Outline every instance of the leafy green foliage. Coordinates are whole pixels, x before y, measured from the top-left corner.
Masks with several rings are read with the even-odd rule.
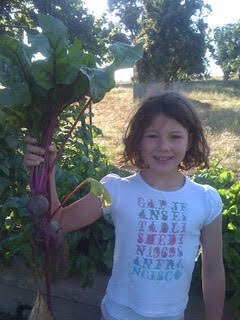
[[[0,106],[4,108],[10,108],[14,110],[8,110],[8,115],[18,120],[17,125],[24,126],[33,131],[32,134],[36,136],[36,134],[49,127],[53,117],[58,117],[65,107],[76,101],[84,100],[86,95],[90,96],[94,102],[101,100],[107,91],[114,87],[114,71],[119,68],[130,67],[135,61],[141,57],[141,50],[139,46],[135,48],[121,43],[115,44],[110,47],[114,61],[108,66],[104,68],[97,68],[94,56],[90,53],[86,53],[82,47],[82,42],[76,39],[72,45],[68,45],[67,30],[61,21],[49,16],[39,15],[39,24],[42,29],[42,33],[29,36],[28,39],[29,45],[7,36],[2,36],[0,40],[0,55],[1,59],[0,80],[4,88],[0,92]],[[35,55],[40,52],[45,58],[36,60]],[[20,112],[25,116],[20,118],[16,111]]]
[[[223,247],[227,280],[227,290],[230,291],[230,301],[232,305],[239,308],[240,306],[240,288],[239,290],[240,274],[239,266],[240,260],[240,196],[240,182],[238,181],[231,186],[228,190],[220,189],[219,191],[224,203],[223,218]]]
[[[197,173],[194,177],[195,181],[201,184],[207,183],[208,184],[217,189],[225,189],[231,186],[233,182],[234,178],[234,174],[231,170],[227,170],[224,168],[212,166],[212,167],[208,169],[204,169]]]
[[[109,193],[108,192],[101,183],[96,180],[92,178],[87,178],[86,180],[89,184],[90,182],[90,192],[96,196],[101,200],[104,207],[110,206],[111,204],[111,198]]]
[[[0,8],[0,34],[7,34],[12,37],[22,40],[24,31],[28,32],[36,33],[38,25],[37,18],[37,13],[40,14],[49,15],[62,21],[67,28],[69,33],[69,39],[71,43],[76,39],[82,39],[84,50],[91,52],[96,55],[98,63],[105,61],[106,49],[106,44],[110,41],[107,41],[110,30],[106,27],[105,18],[97,19],[88,12],[85,1],[79,0],[54,0],[50,1],[46,0],[2,0]]]
[[[21,151],[22,147],[22,135],[20,131],[11,130],[7,130],[0,124],[0,142],[1,146],[0,165],[0,179],[1,181],[0,192],[0,258],[1,264],[10,260],[14,255],[19,254],[23,255],[28,254],[32,250],[29,246],[30,223],[27,211],[25,207],[28,194],[27,195],[28,176],[22,164],[22,155]]]
[[[132,41],[134,40],[139,33],[141,29],[140,24],[140,17],[142,13],[142,1],[114,0],[109,0],[108,3],[109,8],[111,13],[113,13],[119,18],[120,22],[120,23],[125,30],[125,31],[130,32],[130,37]]]
[[[0,37],[0,57],[3,61],[0,65],[0,81],[4,87],[0,91],[0,105],[11,123],[28,129],[29,134],[37,138],[41,145],[46,151],[46,161],[40,169],[33,168],[30,185],[32,193],[47,193],[48,178],[51,170],[48,160],[48,148],[51,143],[54,132],[58,126],[59,117],[70,104],[77,103],[80,107],[80,115],[91,101],[96,102],[101,100],[107,91],[111,90],[114,86],[114,71],[119,68],[132,66],[135,61],[141,57],[141,49],[139,45],[135,47],[120,43],[110,46],[112,61],[109,65],[103,68],[98,68],[93,54],[83,51],[81,40],[76,40],[69,45],[66,27],[61,21],[50,16],[39,15],[38,19],[42,32],[28,37],[28,45],[18,40],[5,36]],[[86,96],[91,98],[86,104]],[[39,58],[40,53],[43,58]]]
[[[228,295],[227,296],[230,304],[239,309],[240,305],[240,291],[239,287],[240,277],[240,267],[239,269],[240,261],[240,181],[235,181],[234,178],[233,172],[223,168],[213,167],[208,170],[203,170],[196,174],[194,178],[196,182],[209,184],[213,186],[218,190],[223,202],[223,251],[226,274],[226,287]],[[238,313],[236,318],[237,320],[239,316]]]
[[[32,11],[33,13],[33,7],[27,1],[17,0],[2,0],[0,8],[0,34],[5,34],[7,33],[12,36],[21,37],[23,32],[23,25],[25,30],[29,30],[32,28],[33,20]]]
[[[28,44],[5,35],[0,37],[0,82],[3,86],[0,91],[0,104],[4,120],[8,119],[6,125],[21,128],[27,128],[30,135],[36,137],[45,151],[45,161],[40,165],[32,168],[30,178],[30,187],[31,195],[43,195],[51,205],[51,198],[49,180],[53,165],[49,160],[49,149],[55,133],[61,131],[59,120],[61,116],[65,116],[64,112],[68,107],[75,106],[79,107],[80,111],[72,125],[63,126],[67,131],[61,143],[60,150],[57,157],[61,155],[65,145],[83,115],[86,108],[93,102],[99,101],[104,97],[105,93],[114,87],[114,71],[119,68],[130,67],[141,55],[141,50],[139,46],[134,47],[119,43],[112,46],[112,62],[104,68],[97,68],[95,57],[90,53],[83,50],[82,44],[78,39],[69,45],[67,34],[67,29],[61,21],[51,16],[38,14],[38,20],[42,32],[27,37]],[[52,254],[60,255],[61,250],[55,246],[58,238],[52,236],[52,253],[50,253],[49,227],[54,214],[47,210],[41,218],[32,221],[33,229],[38,232],[33,233],[34,249],[44,252],[45,274],[48,306],[51,311],[49,274],[50,268],[50,261],[54,261]],[[89,163],[98,150],[86,147],[84,155],[86,164],[90,167]],[[80,128],[83,142],[89,137],[85,125]],[[11,214],[7,219],[7,229],[11,229]],[[89,146],[84,142],[83,147]],[[102,196],[106,200],[106,193]],[[40,53],[43,58],[38,58]],[[84,172],[89,173],[89,169]]]
[[[26,209],[26,204],[28,200],[29,188],[29,175],[22,163],[23,135],[21,131],[9,130],[0,126],[1,141],[0,171],[1,183],[0,196],[1,200],[0,205],[0,257],[1,265],[8,263],[14,256],[19,255],[23,257],[26,264],[32,268],[43,268],[39,261],[39,257],[33,249],[32,244],[32,224],[29,218],[29,214]],[[98,146],[93,142],[93,137],[101,134],[101,131],[93,125],[88,124],[88,119],[90,115],[86,114],[81,117],[81,125],[77,127],[68,142],[64,153],[60,159],[56,174],[58,192],[61,199],[73,189],[82,181],[86,179],[90,176],[97,180],[114,169],[108,163],[105,156],[101,152]],[[94,278],[95,272],[100,271],[106,272],[111,268],[113,249],[114,233],[113,226],[103,218],[94,224],[79,231],[71,233],[67,236],[69,249],[68,270],[70,274],[76,273],[80,275],[84,285],[89,285]],[[62,115],[60,130],[54,139],[56,145],[59,146],[65,138],[65,135],[78,113],[78,107],[71,106],[68,114]],[[70,201],[74,201],[88,192],[90,185],[86,185],[86,188],[79,190]],[[43,270],[38,269],[38,273],[43,274]]]
[[[240,46],[239,42],[240,28],[240,22],[234,24],[228,24],[222,27],[215,28],[214,33],[214,38],[216,45],[216,49],[214,55],[217,61],[217,64],[222,68],[224,75],[225,80],[228,80],[230,77],[235,75],[239,76],[240,72]]]
[[[132,41],[143,43],[144,51],[143,58],[137,62],[135,77],[137,82],[145,82],[159,80],[165,82],[176,80],[184,80],[199,77],[204,75],[206,62],[204,58],[207,46],[206,35],[207,24],[203,21],[210,9],[209,5],[205,4],[203,0],[191,0],[187,1],[175,0],[137,0],[133,1],[123,0],[109,0],[109,8],[119,17],[120,22],[130,34]]]
[[[185,1],[175,0],[173,1],[155,0],[143,1],[144,5],[144,18],[142,22],[142,27],[139,39],[144,42],[144,54],[143,58],[137,65],[139,79],[143,82],[156,79],[166,82],[177,80],[184,80],[204,73],[204,58],[206,49],[205,36],[205,32],[207,25],[203,20],[203,10],[205,7],[203,0],[195,1]]]

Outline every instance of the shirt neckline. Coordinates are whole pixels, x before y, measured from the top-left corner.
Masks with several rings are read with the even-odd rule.
[[[184,184],[179,189],[167,191],[168,190],[163,190],[155,188],[147,183],[143,178],[140,172],[136,172],[136,176],[140,181],[143,184],[147,187],[156,192],[169,194],[173,194],[181,192],[186,188],[189,182],[189,178],[188,177],[184,175]]]

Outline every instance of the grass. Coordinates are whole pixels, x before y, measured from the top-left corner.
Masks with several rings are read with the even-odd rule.
[[[211,164],[217,163],[223,167],[234,171],[236,178],[240,178],[240,80],[234,80],[226,82],[219,80],[206,80],[174,85],[174,88],[188,96],[193,102],[202,121],[211,150]],[[109,93],[105,97],[101,102],[93,106],[93,112],[94,114],[93,123],[103,131],[103,136],[96,138],[96,142],[101,146],[111,163],[117,164],[123,149],[122,138],[131,115],[137,107],[138,101],[134,101],[133,96],[133,91],[131,86],[120,86],[115,88]]]

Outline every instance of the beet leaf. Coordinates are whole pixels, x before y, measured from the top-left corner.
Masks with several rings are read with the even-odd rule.
[[[26,128],[29,134],[37,138],[40,144],[46,151],[46,158],[43,164],[32,169],[30,180],[31,196],[41,195],[51,204],[49,189],[49,177],[54,164],[50,164],[48,160],[48,149],[59,126],[59,116],[73,103],[80,105],[79,118],[91,103],[100,101],[108,91],[114,87],[114,73],[116,69],[132,67],[135,61],[141,58],[142,54],[141,45],[132,46],[121,43],[117,43],[109,46],[112,59],[108,66],[97,67],[95,57],[90,53],[83,50],[81,40],[76,40],[70,45],[68,38],[67,29],[61,21],[53,17],[39,14],[38,21],[41,31],[36,34],[27,34],[25,42],[4,35],[0,36],[0,89],[0,107],[6,118],[19,128]],[[47,297],[48,306],[51,311],[49,273],[49,248],[53,245],[50,240],[49,232],[53,215],[48,210],[43,217],[34,220],[35,239],[43,247],[45,259]],[[104,201],[108,198],[96,182],[90,181],[92,188],[92,192],[99,196],[104,196]],[[65,144],[77,122],[76,121],[67,135],[64,143],[60,149],[58,156],[62,153]]]

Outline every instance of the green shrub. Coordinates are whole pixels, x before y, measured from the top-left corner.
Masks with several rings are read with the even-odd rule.
[[[0,142],[1,146],[0,163],[0,179],[1,181],[0,188],[0,257],[1,265],[7,263],[14,255],[19,254],[25,256],[30,249],[29,244],[29,235],[31,226],[25,206],[26,201],[28,196],[27,191],[27,187],[29,178],[23,165],[22,152],[22,132],[15,130],[9,130],[0,125]]]
[[[240,308],[240,289],[239,285],[240,281],[240,181],[234,181],[234,175],[232,171],[223,168],[213,167],[208,170],[203,170],[197,173],[194,177],[195,182],[210,184],[218,190],[223,202],[223,252],[226,275],[226,282],[227,300],[233,307]],[[235,316],[239,319],[239,314]],[[201,277],[199,273],[197,277]]]

